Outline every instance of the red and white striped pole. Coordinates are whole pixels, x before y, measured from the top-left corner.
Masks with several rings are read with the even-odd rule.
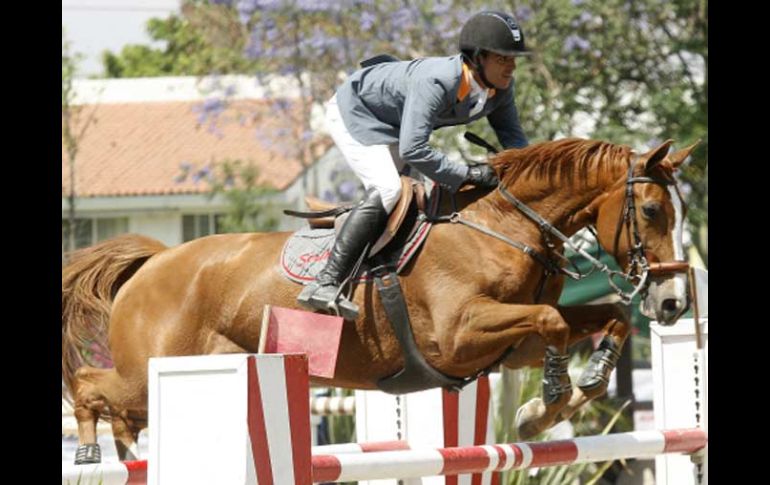
[[[435,449],[410,450],[406,442],[401,441],[360,444],[355,443],[314,447],[312,459],[312,478],[314,483],[365,480],[413,478],[427,476],[464,474],[604,461],[626,458],[640,458],[672,453],[692,453],[704,447],[707,441],[706,433],[699,429],[633,432],[546,442],[535,442]],[[99,478],[104,485],[146,484],[147,461],[128,462],[64,467],[62,477],[64,482]]]
[[[145,485],[147,481],[147,460],[138,460],[122,462],[109,462],[101,464],[85,465],[62,464],[62,483],[88,483],[101,480],[102,485]],[[316,446],[312,447],[312,455],[340,455],[356,453],[368,453],[405,450],[409,450],[411,446],[405,441],[381,441],[383,442],[359,443],[351,443]]]
[[[147,482],[147,460],[139,460],[135,461],[117,462],[86,465],[62,465],[62,483],[99,483],[103,485],[145,485]]]
[[[537,443],[521,443],[426,450],[399,451],[364,454],[312,456],[313,482],[340,482],[362,480],[414,478],[418,477],[509,470],[603,461],[618,459],[648,457],[669,453],[692,453],[704,447],[707,441],[706,433],[699,429],[683,429],[677,430],[632,432]]]

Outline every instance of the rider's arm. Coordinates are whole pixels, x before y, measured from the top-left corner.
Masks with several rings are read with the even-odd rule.
[[[509,98],[487,116],[489,122],[496,134],[500,143],[505,149],[510,148],[523,148],[529,144],[528,140],[521,126],[516,105],[513,96],[513,88],[498,94]]]
[[[432,148],[428,143],[438,114],[444,107],[447,102],[447,97],[451,95],[438,81],[427,79],[415,80],[406,97],[401,123],[399,141],[399,154],[401,158],[426,176],[443,185],[453,192],[458,190],[467,177],[468,169],[466,165],[451,162],[446,155]]]

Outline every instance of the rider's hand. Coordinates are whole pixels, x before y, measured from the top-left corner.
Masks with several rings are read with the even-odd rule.
[[[484,164],[469,167],[466,183],[471,184],[477,187],[488,188],[493,188],[497,186],[499,182],[499,180],[494,170],[490,165]]]

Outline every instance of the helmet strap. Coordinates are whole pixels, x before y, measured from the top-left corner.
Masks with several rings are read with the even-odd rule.
[[[481,53],[481,49],[476,48],[473,53],[470,62],[473,68],[477,71],[482,82],[487,89],[497,89],[488,79],[485,74],[483,66],[479,59]]]

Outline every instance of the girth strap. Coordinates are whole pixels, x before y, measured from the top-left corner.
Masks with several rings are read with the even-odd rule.
[[[401,347],[404,360],[404,368],[397,373],[379,380],[377,385],[380,390],[392,394],[402,394],[437,387],[449,388],[458,390],[474,380],[477,376],[465,379],[448,376],[431,367],[424,358],[417,347],[411,327],[408,312],[399,281],[396,272],[384,265],[380,265],[372,270],[383,307]]]

